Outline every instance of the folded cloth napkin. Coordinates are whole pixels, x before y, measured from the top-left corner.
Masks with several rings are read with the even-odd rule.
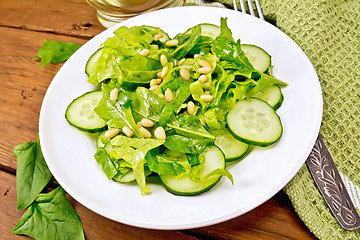
[[[316,70],[320,81],[323,93],[324,109],[322,123],[320,132],[342,176],[346,186],[358,211],[360,210],[360,154],[358,148],[360,141],[360,0],[259,0],[266,19],[276,22],[277,27],[293,39],[303,50],[309,58]],[[283,189],[289,197],[298,215],[313,234],[320,239],[360,239],[360,230],[347,231],[342,228],[337,222],[317,188],[305,164],[293,179]],[[226,6],[232,7],[233,0],[216,0]]]

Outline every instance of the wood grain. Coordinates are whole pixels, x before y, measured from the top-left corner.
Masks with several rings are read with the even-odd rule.
[[[0,166],[10,171],[14,171],[16,167],[16,161],[12,154],[13,147],[18,144],[29,141],[35,141],[37,136],[39,114],[43,98],[48,87],[51,81],[62,64],[50,64],[41,68],[39,62],[32,60],[37,54],[38,50],[42,44],[44,39],[51,40],[57,40],[67,42],[74,42],[82,45],[87,40],[61,35],[54,35],[41,32],[35,32],[18,29],[0,27],[0,53],[0,77],[1,81],[0,90],[0,102],[1,106],[0,111],[0,152],[1,156],[0,161]]]
[[[69,196],[67,197],[82,221],[85,234],[87,240],[98,240],[102,239],[111,240],[146,239],[164,239],[185,240],[194,240],[198,238],[176,231],[162,231],[137,228],[115,222],[99,215],[89,210],[77,202]],[[12,234],[11,230],[16,224],[24,212],[24,210],[18,211],[16,207],[17,202],[16,197],[16,180],[14,175],[1,171],[0,172],[0,204],[1,208],[0,215],[0,239],[4,240],[21,239],[29,239],[29,238]]]
[[[105,29],[97,20],[95,10],[88,5],[85,0],[66,0],[62,1],[56,0],[20,0],[3,0],[0,5],[0,26],[12,27],[34,31],[38,31],[51,33],[59,35],[67,35],[74,36],[81,38],[89,39]]]
[[[253,210],[241,216],[229,221],[200,229],[196,229],[196,232],[206,235],[214,237],[217,239],[232,239],[240,240],[244,239],[251,240],[266,240],[275,239],[279,240],[292,239],[299,239],[303,240],[312,239],[316,239],[306,228],[293,212],[293,209],[289,208],[291,204],[286,195],[282,190],[277,195]]]

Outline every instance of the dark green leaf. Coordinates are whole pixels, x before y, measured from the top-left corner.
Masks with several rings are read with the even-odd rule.
[[[212,46],[212,51],[222,60],[228,61],[248,68],[253,69],[253,67],[243,51],[241,49],[240,45],[240,41],[239,39],[236,43],[232,36],[232,34],[230,30],[227,25],[226,19],[222,18],[221,19],[221,26],[220,24],[221,33],[215,40]]]
[[[141,137],[142,135],[138,128],[132,115],[131,107],[128,107],[129,104],[123,105],[122,100],[125,98],[123,97],[116,101],[110,100],[110,92],[115,88],[119,88],[119,85],[114,83],[110,82],[106,84],[102,84],[102,91],[103,93],[102,98],[98,104],[98,105],[94,110],[98,115],[100,117],[105,120],[110,128],[117,128],[121,129],[125,126],[129,127],[133,132],[136,137]],[[126,94],[120,90],[121,94]]]
[[[56,63],[60,63],[65,61],[82,46],[74,43],[66,43],[58,41],[50,41],[44,40],[43,44],[38,51],[38,52],[37,56],[33,59],[40,58],[41,58],[41,66],[45,66],[47,64],[51,62]]]
[[[45,162],[41,149],[40,144],[38,138],[37,142],[29,142],[19,145],[15,146],[13,153],[17,159],[16,185],[17,191],[17,209],[24,209],[29,206],[43,189],[50,180],[52,175]]]
[[[194,46],[197,42],[197,41],[200,36],[201,32],[201,28],[198,24],[197,26],[191,28],[184,33],[180,33],[175,36],[175,37],[179,42],[178,46],[177,47],[171,54],[174,58],[179,59],[183,58]]]
[[[80,240],[85,239],[81,221],[73,208],[66,198],[64,190],[60,187],[59,187],[49,193],[45,194],[40,194],[29,208],[27,209],[22,217],[13,229],[11,233],[17,234],[26,235],[39,240]]]
[[[191,167],[192,167],[196,166],[200,164],[200,162],[198,158],[198,155],[190,154],[186,154],[186,156]]]
[[[179,159],[179,158],[172,156],[164,154],[158,154],[158,149],[154,149],[150,151],[146,155],[145,159],[148,166],[150,170],[159,174],[160,175],[172,175],[176,176],[180,174],[185,172],[185,168],[180,164],[178,163]]]

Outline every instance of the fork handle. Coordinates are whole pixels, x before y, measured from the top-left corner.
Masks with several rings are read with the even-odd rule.
[[[311,174],[314,179],[317,186],[332,212],[342,227],[348,230],[354,230],[360,227],[360,218],[355,208],[347,191],[335,164],[322,138],[319,134],[314,146],[306,162]]]

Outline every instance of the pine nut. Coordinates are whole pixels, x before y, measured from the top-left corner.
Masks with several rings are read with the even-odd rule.
[[[166,139],[166,135],[165,131],[163,127],[157,127],[154,132],[155,138],[162,140],[165,140]]]
[[[179,43],[180,42],[176,39],[174,39],[167,41],[165,44],[165,46],[169,47],[173,46],[177,46]]]
[[[154,125],[153,121],[152,121],[149,119],[143,118],[141,121],[142,126],[147,127],[153,127]]]
[[[162,81],[162,79],[158,78],[156,79],[152,79],[150,82],[150,87],[154,86],[155,85],[159,85]]]
[[[204,94],[206,95],[210,95],[210,91],[205,91]]]
[[[156,41],[160,40],[163,36],[160,34],[156,34],[155,36],[154,34],[153,40]]]
[[[197,79],[204,83],[208,80],[208,77],[206,75],[202,75]]]
[[[157,77],[160,78],[161,76],[162,71],[161,71],[157,73]]]
[[[220,62],[220,58],[218,57],[216,57],[216,61],[217,63]]]
[[[149,131],[145,128],[144,127],[140,127],[140,129],[139,129],[142,134],[144,137],[145,138],[151,138],[152,136],[150,132],[151,131]]]
[[[122,128],[123,133],[128,137],[132,137],[133,136],[133,132],[129,127],[125,126]]]
[[[161,55],[160,58],[160,62],[162,66],[166,66],[166,65],[168,62],[168,60],[166,56],[165,55]]]
[[[111,90],[110,93],[110,100],[115,101],[117,100],[119,91],[117,88],[115,88]]]
[[[165,98],[164,94],[161,93],[157,95],[159,96],[159,97],[164,99]]]
[[[145,56],[147,56],[149,53],[150,52],[149,49],[143,49],[142,51],[141,49],[140,55]]]
[[[199,58],[203,56],[200,54],[196,54],[195,53],[194,58]]]
[[[210,63],[205,60],[201,59],[202,60],[198,60],[200,61],[198,62],[201,67],[211,67]]]
[[[198,69],[197,68],[197,72],[201,74],[207,74],[211,72],[211,67],[202,67]]]
[[[168,72],[168,67],[166,66],[164,66],[161,72],[160,78],[164,79],[166,76]]]
[[[201,100],[207,103],[211,102],[213,99],[213,97],[214,96],[205,94],[200,96],[200,100]]]
[[[159,86],[160,85],[155,85],[153,86],[152,86],[148,89],[151,91],[155,91]]]
[[[190,75],[189,71],[184,68],[181,68],[180,71],[180,76],[185,80],[189,80],[190,79]]]
[[[195,113],[195,104],[191,101],[189,101],[187,105],[187,112],[191,115]]]
[[[185,62],[185,58],[182,58],[178,63],[177,65],[180,66]]]
[[[202,87],[203,89],[210,88],[211,84],[210,80],[209,82],[208,80],[207,82],[203,83]]]
[[[107,138],[111,138],[117,135],[120,131],[120,129],[116,128],[112,129],[110,129],[105,132],[105,137]]]
[[[141,121],[137,122],[138,129],[139,128],[143,127],[142,126]]]
[[[172,102],[173,98],[173,96],[172,92],[170,88],[167,88],[165,91],[165,100],[168,102]]]

